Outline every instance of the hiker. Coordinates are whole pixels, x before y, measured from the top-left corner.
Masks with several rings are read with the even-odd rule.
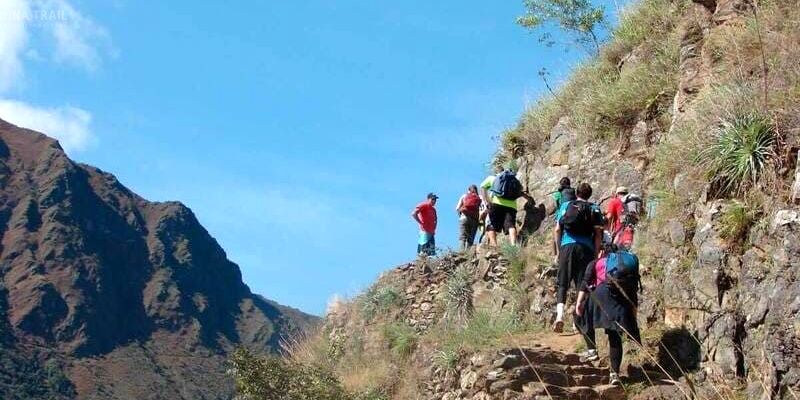
[[[418,255],[435,256],[435,232],[437,225],[437,213],[435,207],[438,197],[435,193],[429,193],[426,200],[416,206],[411,215],[414,220],[419,224],[420,230],[417,251]]]
[[[606,218],[608,223],[607,228],[611,234],[614,244],[627,249],[632,247],[636,224],[638,223],[640,217],[642,206],[642,200],[640,196],[630,193],[626,187],[620,186],[615,190],[615,195],[609,202],[606,208]]]
[[[612,234],[612,236],[619,232],[622,227],[622,223],[624,210],[623,198],[628,194],[628,188],[621,186],[616,189],[615,194],[609,201],[606,207],[606,218],[608,231]]]
[[[575,307],[576,321],[584,337],[588,350],[580,355],[585,361],[594,361],[598,359],[595,329],[603,328],[608,336],[610,365],[610,384],[615,385],[620,383],[619,374],[623,354],[622,337],[626,337],[641,346],[640,333],[636,317],[638,304],[638,291],[640,286],[639,261],[635,255],[619,248],[615,245],[609,244],[603,257],[590,263],[587,267]]]
[[[555,214],[558,215],[558,211],[564,203],[575,200],[576,196],[575,189],[571,187],[571,181],[569,177],[562,177],[559,182],[559,185],[557,190],[551,193],[555,204]],[[554,254],[557,254],[560,243],[553,241],[553,248]],[[559,220],[556,216],[556,222]]]
[[[563,323],[564,309],[570,282],[574,283],[575,287],[579,288],[587,265],[599,255],[603,236],[604,218],[598,206],[589,202],[592,192],[592,187],[587,183],[581,183],[578,187],[576,193],[576,200],[563,203],[556,215],[557,221],[554,231],[554,245],[558,267],[557,279],[558,283],[556,314],[556,318],[553,330],[557,332],[563,332]]]
[[[516,222],[517,206],[516,199],[523,195],[523,189],[521,184],[517,178],[513,169],[510,167],[504,169],[498,168],[497,175],[490,175],[481,184],[483,200],[486,202],[488,210],[488,218],[487,231],[490,246],[497,247],[497,232],[504,232],[508,233],[510,244],[517,245],[517,233]]]
[[[460,197],[456,206],[456,210],[459,216],[460,235],[459,239],[463,251],[473,246],[479,224],[482,201],[478,193],[477,185],[470,185],[465,194]]]
[[[575,200],[575,190],[571,186],[571,180],[567,177],[562,177],[559,182],[559,188],[551,194],[555,202],[555,210],[557,210],[561,207],[562,203],[570,201]]]

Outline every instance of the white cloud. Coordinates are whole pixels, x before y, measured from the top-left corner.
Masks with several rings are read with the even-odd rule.
[[[0,0],[0,92],[5,92],[20,87],[25,70],[25,60],[34,60],[49,59],[55,62],[91,71],[100,67],[104,56],[114,52],[108,31],[90,18],[83,15],[67,0]],[[38,43],[38,48],[33,48],[32,43]],[[38,41],[30,40],[34,38],[42,38]]]
[[[29,1],[25,0],[0,0],[0,92],[4,92],[18,85],[23,75],[23,63],[20,55],[27,46],[28,36],[26,15],[30,14],[30,8]]]
[[[55,43],[55,52],[53,56],[55,61],[68,64],[90,70],[95,70],[100,66],[102,59],[99,49],[110,48],[110,37],[105,29],[80,13],[66,0],[39,0],[42,15],[52,15],[57,16],[49,23],[44,25],[52,37]]]
[[[51,61],[91,71],[101,67],[104,53],[111,50],[110,37],[105,29],[76,10],[68,0],[0,0],[0,94],[22,89],[25,76],[25,63]],[[90,113],[80,108],[69,106],[45,108],[19,101],[0,98],[0,118],[23,127],[39,131],[58,139],[67,152],[81,151],[94,142],[94,137],[90,129],[92,117]],[[40,37],[44,40],[32,40]],[[38,43],[38,47],[31,44]]]
[[[82,109],[69,106],[50,108],[39,108],[23,102],[8,100],[0,100],[0,117],[16,125],[41,132],[57,139],[68,153],[85,149],[95,141],[90,129],[92,117],[90,113]]]

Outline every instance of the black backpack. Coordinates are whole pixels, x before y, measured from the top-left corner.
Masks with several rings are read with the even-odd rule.
[[[593,216],[594,212],[592,204],[582,200],[576,200],[569,203],[564,214],[559,221],[560,225],[565,231],[573,235],[580,236],[591,236],[594,232],[594,220]]]
[[[559,190],[561,195],[560,199],[557,205],[559,207],[563,204],[577,199],[576,192],[574,188],[570,187],[566,187]]]
[[[503,199],[514,200],[522,196],[523,190],[522,185],[513,172],[509,170],[506,170],[497,175],[489,190],[495,195]]]

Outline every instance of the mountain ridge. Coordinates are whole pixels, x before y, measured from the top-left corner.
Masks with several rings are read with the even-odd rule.
[[[187,355],[207,352],[217,356],[213,374],[223,374],[224,355],[240,345],[259,351],[276,351],[282,337],[293,334],[313,324],[316,318],[286,308],[253,293],[243,281],[239,267],[228,259],[225,252],[188,207],[179,202],[150,202],[125,187],[111,174],[90,165],[72,162],[54,138],[0,120],[0,228],[3,234],[0,244],[0,270],[4,289],[1,303],[9,343],[25,343],[52,351],[67,360],[68,375],[75,374],[76,366],[90,372],[103,368],[85,363],[86,359],[112,360],[116,351],[143,345],[159,349],[164,342],[183,348]],[[220,393],[197,388],[171,398],[224,398],[231,393],[232,385]],[[76,383],[78,398],[92,398],[96,386],[84,381]],[[177,368],[167,362],[158,368]],[[118,398],[110,389],[111,398]]]

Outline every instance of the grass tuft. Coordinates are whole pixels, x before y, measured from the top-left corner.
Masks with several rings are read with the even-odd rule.
[[[732,193],[741,194],[750,188],[758,186],[760,181],[768,170],[772,161],[776,158],[775,148],[777,144],[777,134],[768,117],[756,112],[741,114],[722,120],[715,133],[715,139],[710,146],[699,153],[698,162],[702,165],[708,167],[708,177],[714,187],[719,188],[720,194]]]
[[[373,320],[378,315],[384,314],[394,307],[400,305],[403,299],[398,290],[391,286],[383,286],[379,287],[373,286],[364,294],[363,301],[361,305],[361,312],[364,319],[369,322]]]
[[[444,287],[443,300],[445,308],[445,316],[448,320],[459,323],[467,321],[472,313],[473,307],[472,299],[473,293],[472,285],[473,283],[473,274],[471,268],[467,265],[461,265],[455,269],[447,280]]]
[[[720,219],[720,236],[724,239],[737,241],[742,240],[757,219],[758,213],[758,208],[744,202],[736,200],[723,209]]]
[[[388,343],[391,351],[397,356],[402,358],[406,358],[412,354],[416,346],[419,336],[412,326],[402,323],[393,323],[384,327],[384,336]]]

